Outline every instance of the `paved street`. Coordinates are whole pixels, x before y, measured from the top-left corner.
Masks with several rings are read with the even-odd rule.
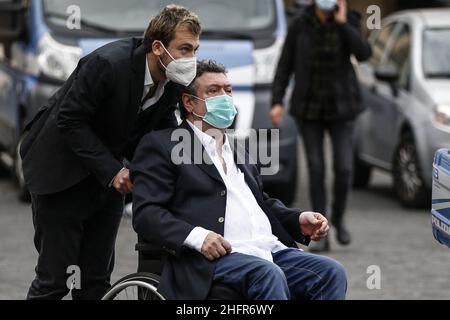
[[[415,211],[403,209],[392,195],[390,176],[376,171],[369,190],[354,192],[349,205],[348,220],[354,238],[353,245],[345,248],[337,245],[331,233],[333,251],[330,255],[343,263],[347,267],[349,278],[348,299],[450,299],[450,250],[436,243],[432,237],[428,210],[419,210]],[[34,274],[33,270],[36,260],[36,255],[33,245],[33,231],[29,205],[21,204],[16,200],[16,191],[13,183],[4,179],[0,181],[0,299],[23,299]],[[129,220],[125,219],[120,230],[117,247],[117,261],[113,281],[135,271],[137,257],[133,250],[136,239]],[[380,266],[381,272],[381,290],[368,290],[366,283],[368,277],[367,268],[372,265]],[[301,180],[299,194],[296,204],[304,208],[308,208],[306,181],[307,176],[305,168],[301,167],[300,174]]]

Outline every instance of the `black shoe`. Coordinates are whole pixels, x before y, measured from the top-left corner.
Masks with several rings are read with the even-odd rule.
[[[328,238],[324,239],[323,239],[317,242],[311,242],[310,246],[309,247],[309,252],[317,253],[322,252],[329,252],[330,250],[330,246]]]

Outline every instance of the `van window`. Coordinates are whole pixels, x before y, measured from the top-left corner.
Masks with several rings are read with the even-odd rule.
[[[51,27],[59,28],[62,32],[65,28],[68,15],[68,8],[73,5],[78,6],[81,11],[82,29],[90,34],[96,31],[103,33],[110,31],[137,33],[141,34],[148,24],[150,18],[155,15],[165,6],[173,3],[182,5],[198,14],[202,22],[203,30],[208,31],[231,31],[247,33],[251,36],[253,32],[258,32],[269,29],[273,34],[273,29],[276,25],[276,7],[275,0],[225,0],[221,1],[201,0],[167,0],[153,1],[131,0],[51,0],[43,0],[45,14],[48,23]],[[81,30],[71,30],[76,32]]]

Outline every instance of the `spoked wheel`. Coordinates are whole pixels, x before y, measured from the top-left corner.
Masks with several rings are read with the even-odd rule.
[[[430,192],[426,189],[425,183],[422,177],[422,172],[417,153],[416,146],[412,137],[410,134],[406,134],[402,139],[395,155],[394,164],[394,186],[398,197],[406,207],[423,207],[428,205],[428,200]]]
[[[166,300],[163,296],[157,292],[157,289],[160,281],[160,277],[156,275],[149,273],[136,273],[123,278],[116,283],[105,295],[102,300]]]

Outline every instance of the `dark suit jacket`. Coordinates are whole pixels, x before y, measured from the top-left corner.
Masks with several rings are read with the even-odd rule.
[[[200,165],[192,164],[175,165],[171,160],[171,154],[174,147],[179,144],[179,140],[171,142],[174,129],[168,129],[148,134],[141,141],[131,166],[131,177],[134,184],[133,197],[133,226],[140,237],[153,244],[158,245],[168,253],[165,258],[161,281],[158,291],[169,299],[205,299],[209,293],[215,268],[215,262],[210,262],[198,252],[183,246],[184,241],[195,227],[200,226],[224,236],[224,221],[227,197],[225,185],[214,165],[210,161]],[[261,208],[269,218],[273,233],[281,242],[290,247],[296,246],[295,241],[309,245],[309,238],[301,234],[299,224],[300,210],[288,209],[278,200],[270,198],[263,190],[262,181],[256,165],[237,165],[245,176],[246,181]],[[197,145],[202,145],[189,125],[185,121],[180,128],[185,130],[192,141],[196,140]],[[187,158],[193,159],[193,145],[187,140],[183,142],[188,153]]]
[[[144,89],[145,64],[146,54],[139,38],[129,38],[108,44],[83,58],[74,72],[59,91],[54,95],[27,127],[21,150],[25,180],[30,191],[35,194],[50,194],[65,190],[92,174],[106,187],[122,167],[122,160],[126,158],[131,160],[136,146],[143,135],[151,130],[176,126],[176,121],[173,111],[178,99],[177,86],[173,83],[168,83],[164,94],[158,103],[138,116]]]

